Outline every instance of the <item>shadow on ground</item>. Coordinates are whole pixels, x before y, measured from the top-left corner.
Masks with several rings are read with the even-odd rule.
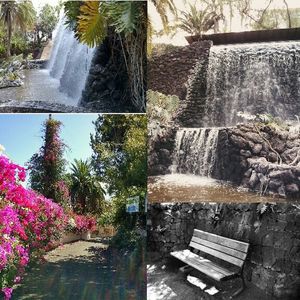
[[[240,279],[231,280],[221,284],[217,284],[204,276],[198,272],[193,271],[191,275],[201,279],[209,288],[214,286],[220,291],[213,296],[203,291],[199,288],[189,283],[186,278],[179,270],[184,264],[177,260],[170,257],[169,259],[148,261],[147,268],[147,274],[148,278],[147,285],[147,300],[223,300],[230,299],[230,297],[234,291],[238,289],[240,285]],[[237,300],[272,300],[273,298],[264,294],[263,292],[249,283],[247,283],[247,288],[238,296],[232,299]]]
[[[81,241],[66,245],[52,251],[46,256],[46,262],[32,265],[28,270],[21,285],[17,287],[13,294],[12,300],[37,300],[41,299],[50,300],[66,300],[70,299],[83,300],[114,299],[140,299],[142,300],[146,298],[146,292],[145,269],[141,255],[132,252],[125,255],[107,248],[107,242],[99,240],[87,242]]]

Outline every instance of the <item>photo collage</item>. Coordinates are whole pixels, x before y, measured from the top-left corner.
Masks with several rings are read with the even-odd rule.
[[[0,0],[0,300],[300,300],[300,0],[7,0]]]

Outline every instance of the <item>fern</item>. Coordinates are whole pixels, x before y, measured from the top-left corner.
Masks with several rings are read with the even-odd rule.
[[[107,34],[107,21],[104,13],[100,13],[100,8],[102,4],[98,1],[86,1],[80,8],[80,14],[78,17],[78,26],[77,31],[80,42],[86,43],[88,46],[93,47],[100,44],[103,41]]]

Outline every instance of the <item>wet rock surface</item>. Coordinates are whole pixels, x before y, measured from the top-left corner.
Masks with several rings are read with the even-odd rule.
[[[176,125],[162,128],[161,132],[156,136],[149,139],[148,146],[148,172],[149,176],[162,175],[171,173],[171,168],[173,156],[174,149],[176,141],[175,142],[177,127]]]
[[[269,125],[257,124],[245,124],[234,127],[221,129],[219,134],[217,178],[232,181],[250,190],[259,192],[265,194],[276,194],[285,197],[299,197],[300,179],[299,150],[300,152],[300,134],[295,134],[291,128],[279,129]]]
[[[82,95],[82,97],[80,105],[94,111],[101,112],[137,112],[130,100],[130,97],[128,91],[128,77],[125,63],[121,49],[120,43],[116,40],[114,46],[109,39],[105,39],[103,43],[98,48],[92,61],[86,85]]]
[[[50,112],[79,113],[87,112],[91,112],[91,111],[85,108],[79,107],[69,106],[57,103],[50,103],[43,101],[23,101],[23,102],[12,100],[10,101],[0,101],[0,112],[3,113],[29,113]]]

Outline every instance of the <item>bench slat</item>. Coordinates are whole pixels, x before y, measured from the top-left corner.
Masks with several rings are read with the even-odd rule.
[[[192,247],[196,249],[211,255],[228,262],[239,267],[242,267],[244,260],[234,257],[224,253],[207,247],[192,241],[190,243],[190,247]]]
[[[192,234],[196,237],[207,240],[211,242],[225,246],[242,252],[247,253],[249,246],[249,244],[244,242],[239,241],[228,238],[214,234],[206,232],[196,229],[194,229],[194,234]]]
[[[238,258],[242,260],[245,260],[247,255],[247,253],[242,252],[225,246],[218,244],[202,239],[193,236],[191,241],[216,250],[232,256]]]
[[[219,281],[225,280],[230,277],[234,277],[237,273],[238,272],[231,271],[222,267],[207,259],[201,257],[195,254],[188,250],[182,250],[184,251],[171,252],[171,255],[184,262],[210,277],[218,281]]]

